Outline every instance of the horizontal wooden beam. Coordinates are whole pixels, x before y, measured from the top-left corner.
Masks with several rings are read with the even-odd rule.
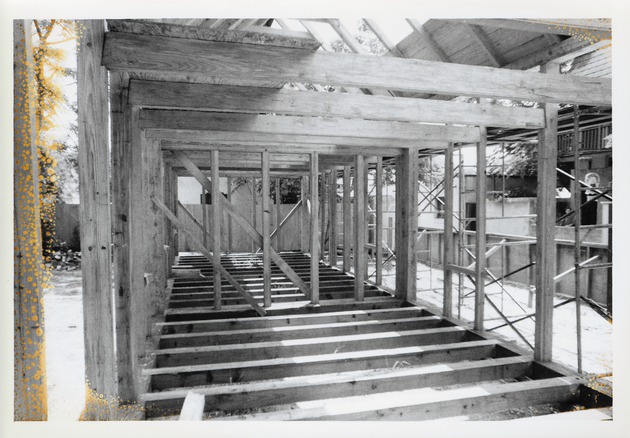
[[[175,24],[151,22],[136,20],[107,20],[110,31],[188,39],[259,45],[266,45],[302,49],[315,50],[320,47],[319,42],[312,38],[309,33],[302,31],[285,30],[266,27],[257,27],[244,30],[216,29],[204,27],[179,25]]]
[[[148,110],[141,110],[139,123],[140,129],[152,129],[194,131],[227,131],[257,134],[271,134],[313,136],[328,136],[346,138],[357,138],[387,140],[405,140],[417,143],[425,141],[468,142],[479,141],[478,129],[471,127],[406,123],[400,122],[353,120],[337,118],[327,118],[221,113],[194,111]]]
[[[340,93],[326,93],[302,92],[284,89],[185,83],[172,83],[131,80],[129,92],[129,101],[131,105],[148,108],[200,110],[252,113],[271,113],[298,116],[319,116],[403,122],[428,122],[516,128],[544,128],[544,115],[542,109],[530,108],[508,107],[499,105],[477,104],[449,101]]]
[[[590,33],[605,39],[611,39],[611,32],[609,27],[605,26],[595,26],[591,23],[578,23],[579,19],[574,21],[558,19],[554,20],[506,19],[458,19],[447,21],[462,22],[497,28],[537,33],[561,35],[574,36],[580,35],[585,36]]]
[[[501,98],[532,101],[600,105],[611,104],[612,83],[610,79],[562,76],[458,64],[448,64],[423,60],[317,52],[288,48],[219,42],[117,32],[108,32],[105,39],[102,64],[112,71],[130,71],[140,73],[185,73],[190,82],[200,78],[246,79],[260,81],[292,81],[369,88],[378,88],[409,92]]]
[[[603,40],[595,43],[586,39],[574,38],[569,38],[544,49],[529,54],[517,60],[503,66],[502,68],[507,69],[524,70],[545,64],[551,61],[562,62],[587,54],[611,45],[611,40]]]
[[[294,136],[256,134],[257,140],[252,140],[251,135],[234,132],[178,132],[149,130],[146,138],[161,138],[162,149],[174,151],[207,151],[212,150],[227,151],[261,152],[266,149],[271,152],[286,153],[301,153],[318,151],[323,154],[350,156],[361,154],[372,156],[385,156],[392,157],[400,155],[403,149],[399,147],[392,147],[380,145],[375,145],[375,141],[352,141],[353,145],[339,145],[314,141],[307,143],[296,143],[296,140],[303,140]],[[440,142],[432,142],[426,146],[435,149],[446,149],[446,143]],[[309,137],[309,139],[322,140],[318,137]],[[423,142],[423,146],[428,144]]]

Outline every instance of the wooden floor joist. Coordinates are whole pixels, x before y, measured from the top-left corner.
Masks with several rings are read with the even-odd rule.
[[[223,306],[219,312],[190,296],[212,297],[213,289],[208,261],[198,254],[178,257],[181,266],[198,266],[209,275],[205,278],[177,278],[172,281],[171,302],[186,303],[191,306],[166,310],[166,321],[157,325],[156,349],[152,351],[153,367],[142,372],[151,383],[151,391],[141,396],[147,417],[166,417],[179,414],[189,390],[202,395],[205,401],[205,420],[339,420],[402,419],[421,420],[467,416],[491,416],[508,409],[522,409],[528,412],[547,411],[530,408],[549,404],[561,411],[581,403],[582,380],[545,367],[496,339],[488,339],[457,324],[456,320],[436,315],[422,307],[406,305],[384,291],[382,296],[366,296],[362,303],[354,299],[326,299],[326,292],[321,292],[319,306],[311,306],[309,300],[282,303],[276,300],[293,292],[280,290],[272,295],[272,304],[264,317],[252,317],[244,305]],[[231,254],[222,257],[222,264],[237,270],[261,258],[261,254]],[[294,253],[281,254],[302,276],[310,273],[309,255]],[[249,269],[239,277],[241,282],[262,290],[261,269]],[[352,277],[322,263],[318,274],[324,277],[335,271],[352,284]],[[272,274],[272,281],[288,282]],[[174,320],[175,315],[185,319]]]

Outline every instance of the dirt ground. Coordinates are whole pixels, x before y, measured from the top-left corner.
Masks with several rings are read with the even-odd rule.
[[[44,306],[48,399],[48,421],[69,421],[78,420],[85,403],[83,318],[81,272],[76,271],[54,271],[53,286],[44,292]]]
[[[597,374],[612,373],[613,340],[612,335],[612,325],[583,302],[580,307],[582,334],[582,360],[583,372]],[[576,303],[572,302],[554,309],[553,319],[554,333],[552,354],[554,361],[573,369],[577,369]],[[529,306],[530,289],[522,285],[506,282],[502,289],[498,283],[486,288],[486,293],[496,306],[511,320],[535,311],[535,297],[531,301],[532,306]],[[419,262],[418,267],[418,291],[416,298],[420,304],[424,302],[441,309],[443,298],[443,274],[441,270],[431,268]],[[461,319],[472,321],[474,317],[474,305],[473,284],[465,278],[462,295],[464,295],[460,312]],[[534,345],[534,321],[532,317],[514,324],[530,344]],[[526,349],[531,349],[510,326],[491,331],[500,335]],[[485,328],[489,329],[505,322],[487,301],[485,311]],[[453,314],[458,317],[458,275],[453,275]],[[392,265],[388,270],[383,272],[385,285],[393,289],[395,278],[395,269]],[[566,297],[555,297],[555,304],[566,301]]]
[[[44,293],[49,414],[49,421],[77,421],[85,403],[84,370],[84,351],[81,282],[81,271],[58,271],[54,273],[53,286]],[[612,325],[586,305],[582,305],[582,344],[584,373],[612,373]],[[577,366],[576,323],[575,302],[555,309],[554,314],[554,333],[553,360],[574,370]],[[503,292],[499,286],[487,287],[487,294],[508,317],[517,317],[523,314],[533,312],[534,308],[528,306],[529,288],[505,283]],[[419,263],[417,300],[442,308],[442,272],[435,269],[428,271],[426,266]],[[534,322],[530,318],[515,325],[530,343],[534,343]],[[461,318],[468,320],[473,320],[473,294],[462,299]],[[493,308],[486,304],[486,327],[490,328],[503,322]],[[529,347],[508,327],[493,331],[525,348]],[[392,265],[389,270],[384,272],[384,284],[392,289],[395,282],[394,271]],[[464,295],[473,291],[471,282],[465,281],[464,286]],[[454,293],[457,297],[457,277],[454,276]],[[454,298],[454,313],[457,317],[457,298]],[[557,303],[564,300],[558,297]]]

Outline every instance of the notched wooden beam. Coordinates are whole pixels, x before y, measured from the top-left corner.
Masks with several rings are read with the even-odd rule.
[[[266,45],[299,49],[316,50],[320,47],[320,43],[314,39],[306,32],[282,30],[266,27],[258,27],[241,30],[231,29],[221,29],[144,21],[138,20],[107,20],[110,32],[123,32],[135,34],[151,35],[187,39],[260,45]]]

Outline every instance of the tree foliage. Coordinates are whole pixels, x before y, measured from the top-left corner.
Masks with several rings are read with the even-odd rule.
[[[57,126],[57,119],[63,106],[67,104],[67,99],[58,80],[62,77],[73,77],[75,72],[63,66],[65,51],[58,45],[64,42],[75,38],[75,26],[73,21],[67,20],[33,20],[33,63],[35,98],[36,137],[39,168],[40,218],[42,226],[42,238],[45,261],[50,263],[50,254],[54,240],[55,207],[59,194],[59,161],[68,148],[67,144],[59,141],[55,138],[54,131]]]

